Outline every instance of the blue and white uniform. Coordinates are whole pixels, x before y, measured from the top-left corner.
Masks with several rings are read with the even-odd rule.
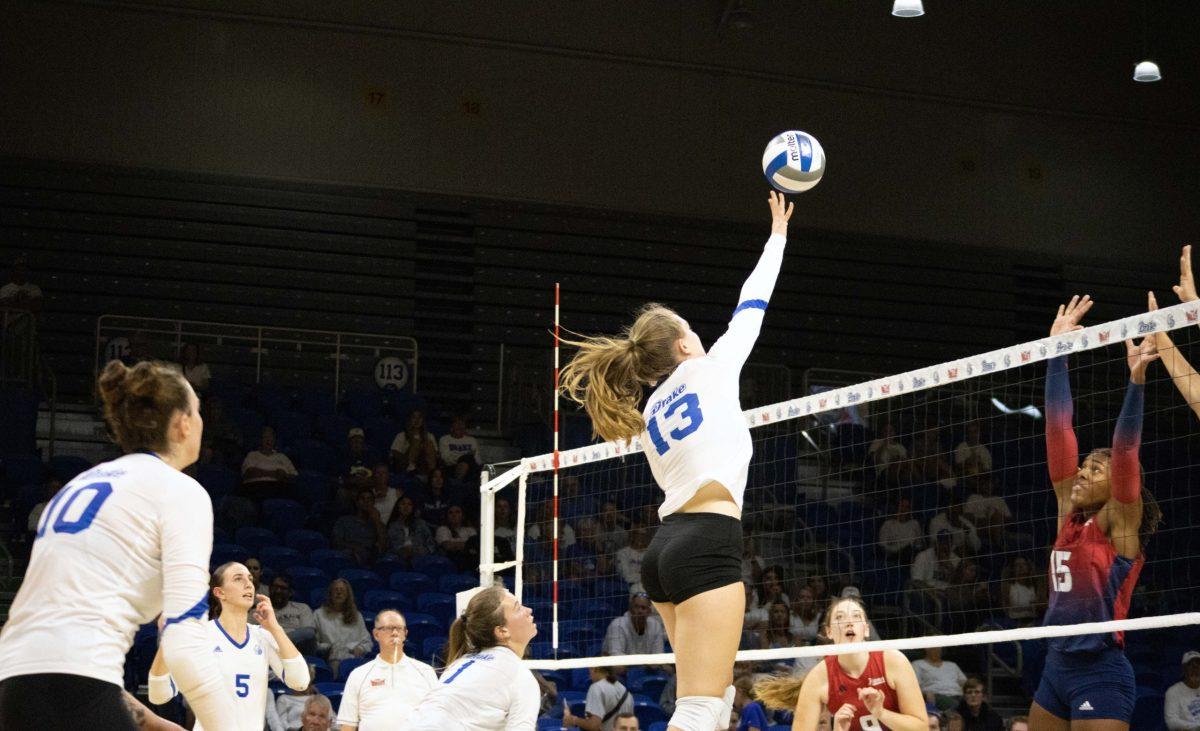
[[[532,673],[508,647],[493,647],[481,652],[463,656],[450,665],[442,674],[440,684],[427,694],[415,711],[405,731],[535,731],[540,706],[541,696],[540,688]]]
[[[654,391],[642,412],[647,428],[640,437],[655,480],[666,495],[658,513],[662,519],[678,511],[706,482],[717,481],[727,489],[741,509],[753,449],[749,428],[740,403],[739,374],[757,339],[782,262],[786,239],[782,234],[770,236],[756,266],[744,284],[727,330],[703,357],[683,361]]]
[[[292,690],[302,691],[308,687],[310,676],[308,665],[301,655],[284,661],[280,656],[278,644],[270,634],[260,626],[247,624],[245,635],[239,639],[232,637],[217,620],[208,620],[206,627],[210,651],[215,660],[223,681],[236,704],[242,729],[261,728],[268,701],[274,703],[274,698],[268,688],[268,669]],[[156,704],[166,703],[178,693],[170,674],[149,677],[149,700]],[[203,731],[204,727],[198,720],[194,730]]]
[[[152,454],[136,452],[97,466],[73,478],[47,505],[39,522],[29,566],[0,637],[0,679],[37,674],[65,674],[92,678],[119,686],[123,684],[124,661],[138,627],[162,614],[167,618],[162,641],[166,658],[186,696],[200,698],[196,714],[216,722],[223,728],[234,728],[234,705],[215,694],[216,664],[206,647],[205,629],[213,517],[210,497],[197,482]]]

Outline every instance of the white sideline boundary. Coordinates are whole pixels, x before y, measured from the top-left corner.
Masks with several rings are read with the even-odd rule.
[[[1195,612],[1099,622],[972,632],[952,635],[934,635],[899,639],[772,649],[739,651],[736,656],[736,662],[783,660],[805,657],[820,657],[866,651],[923,649],[929,647],[942,647],[986,644],[1078,635],[1153,629],[1200,624],[1200,612]],[[578,668],[675,664],[674,653],[657,654],[601,656],[555,660],[526,660],[525,665],[531,669],[544,670],[561,670]]]

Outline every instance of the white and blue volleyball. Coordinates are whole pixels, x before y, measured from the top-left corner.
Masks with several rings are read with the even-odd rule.
[[[762,161],[764,174],[768,182],[777,190],[787,194],[799,193],[811,189],[820,181],[825,170],[825,155],[822,147],[816,138],[802,131],[793,130],[782,133],[771,140],[766,147]]]

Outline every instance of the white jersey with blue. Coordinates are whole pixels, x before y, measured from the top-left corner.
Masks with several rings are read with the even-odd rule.
[[[537,681],[513,651],[505,647],[494,647],[482,652],[463,656],[446,668],[437,687],[428,693],[414,712],[406,731],[535,731],[542,693]]]
[[[742,507],[748,468],[753,451],[748,423],[742,412],[739,391],[739,374],[755,343],[781,264],[787,238],[773,234],[767,241],[757,265],[744,284],[728,328],[704,357],[684,361],[655,389],[642,412],[647,428],[640,436],[651,470],[666,497],[659,509],[660,519],[672,514],[688,502],[704,484],[716,480],[728,490],[738,507]]]
[[[40,519],[28,569],[0,637],[0,679],[43,672],[84,676],[119,685],[123,683],[124,661],[138,627],[164,612],[170,624],[206,617],[213,514],[209,496],[196,481],[150,454],[136,453],[97,466],[75,477],[48,503]]]
[[[217,620],[209,620],[206,626],[211,651],[230,694],[235,698],[242,729],[258,729],[262,727],[268,701],[274,703],[274,697],[268,688],[268,669],[293,690],[304,690],[309,685],[309,673],[306,661],[300,656],[287,661],[281,659],[278,645],[273,637],[260,626],[248,624],[245,635],[239,639],[232,637]],[[171,677],[168,673],[160,676],[151,675],[148,680],[149,700],[156,704],[166,703],[178,692]],[[198,720],[194,731],[203,731],[203,727]]]

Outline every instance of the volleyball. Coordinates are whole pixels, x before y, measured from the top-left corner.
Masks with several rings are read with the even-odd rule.
[[[768,143],[764,152],[762,161],[763,171],[768,182],[776,189],[784,193],[798,193],[806,191],[815,186],[821,179],[825,170],[825,155],[822,147],[816,138],[802,131],[793,130],[779,134]]]

